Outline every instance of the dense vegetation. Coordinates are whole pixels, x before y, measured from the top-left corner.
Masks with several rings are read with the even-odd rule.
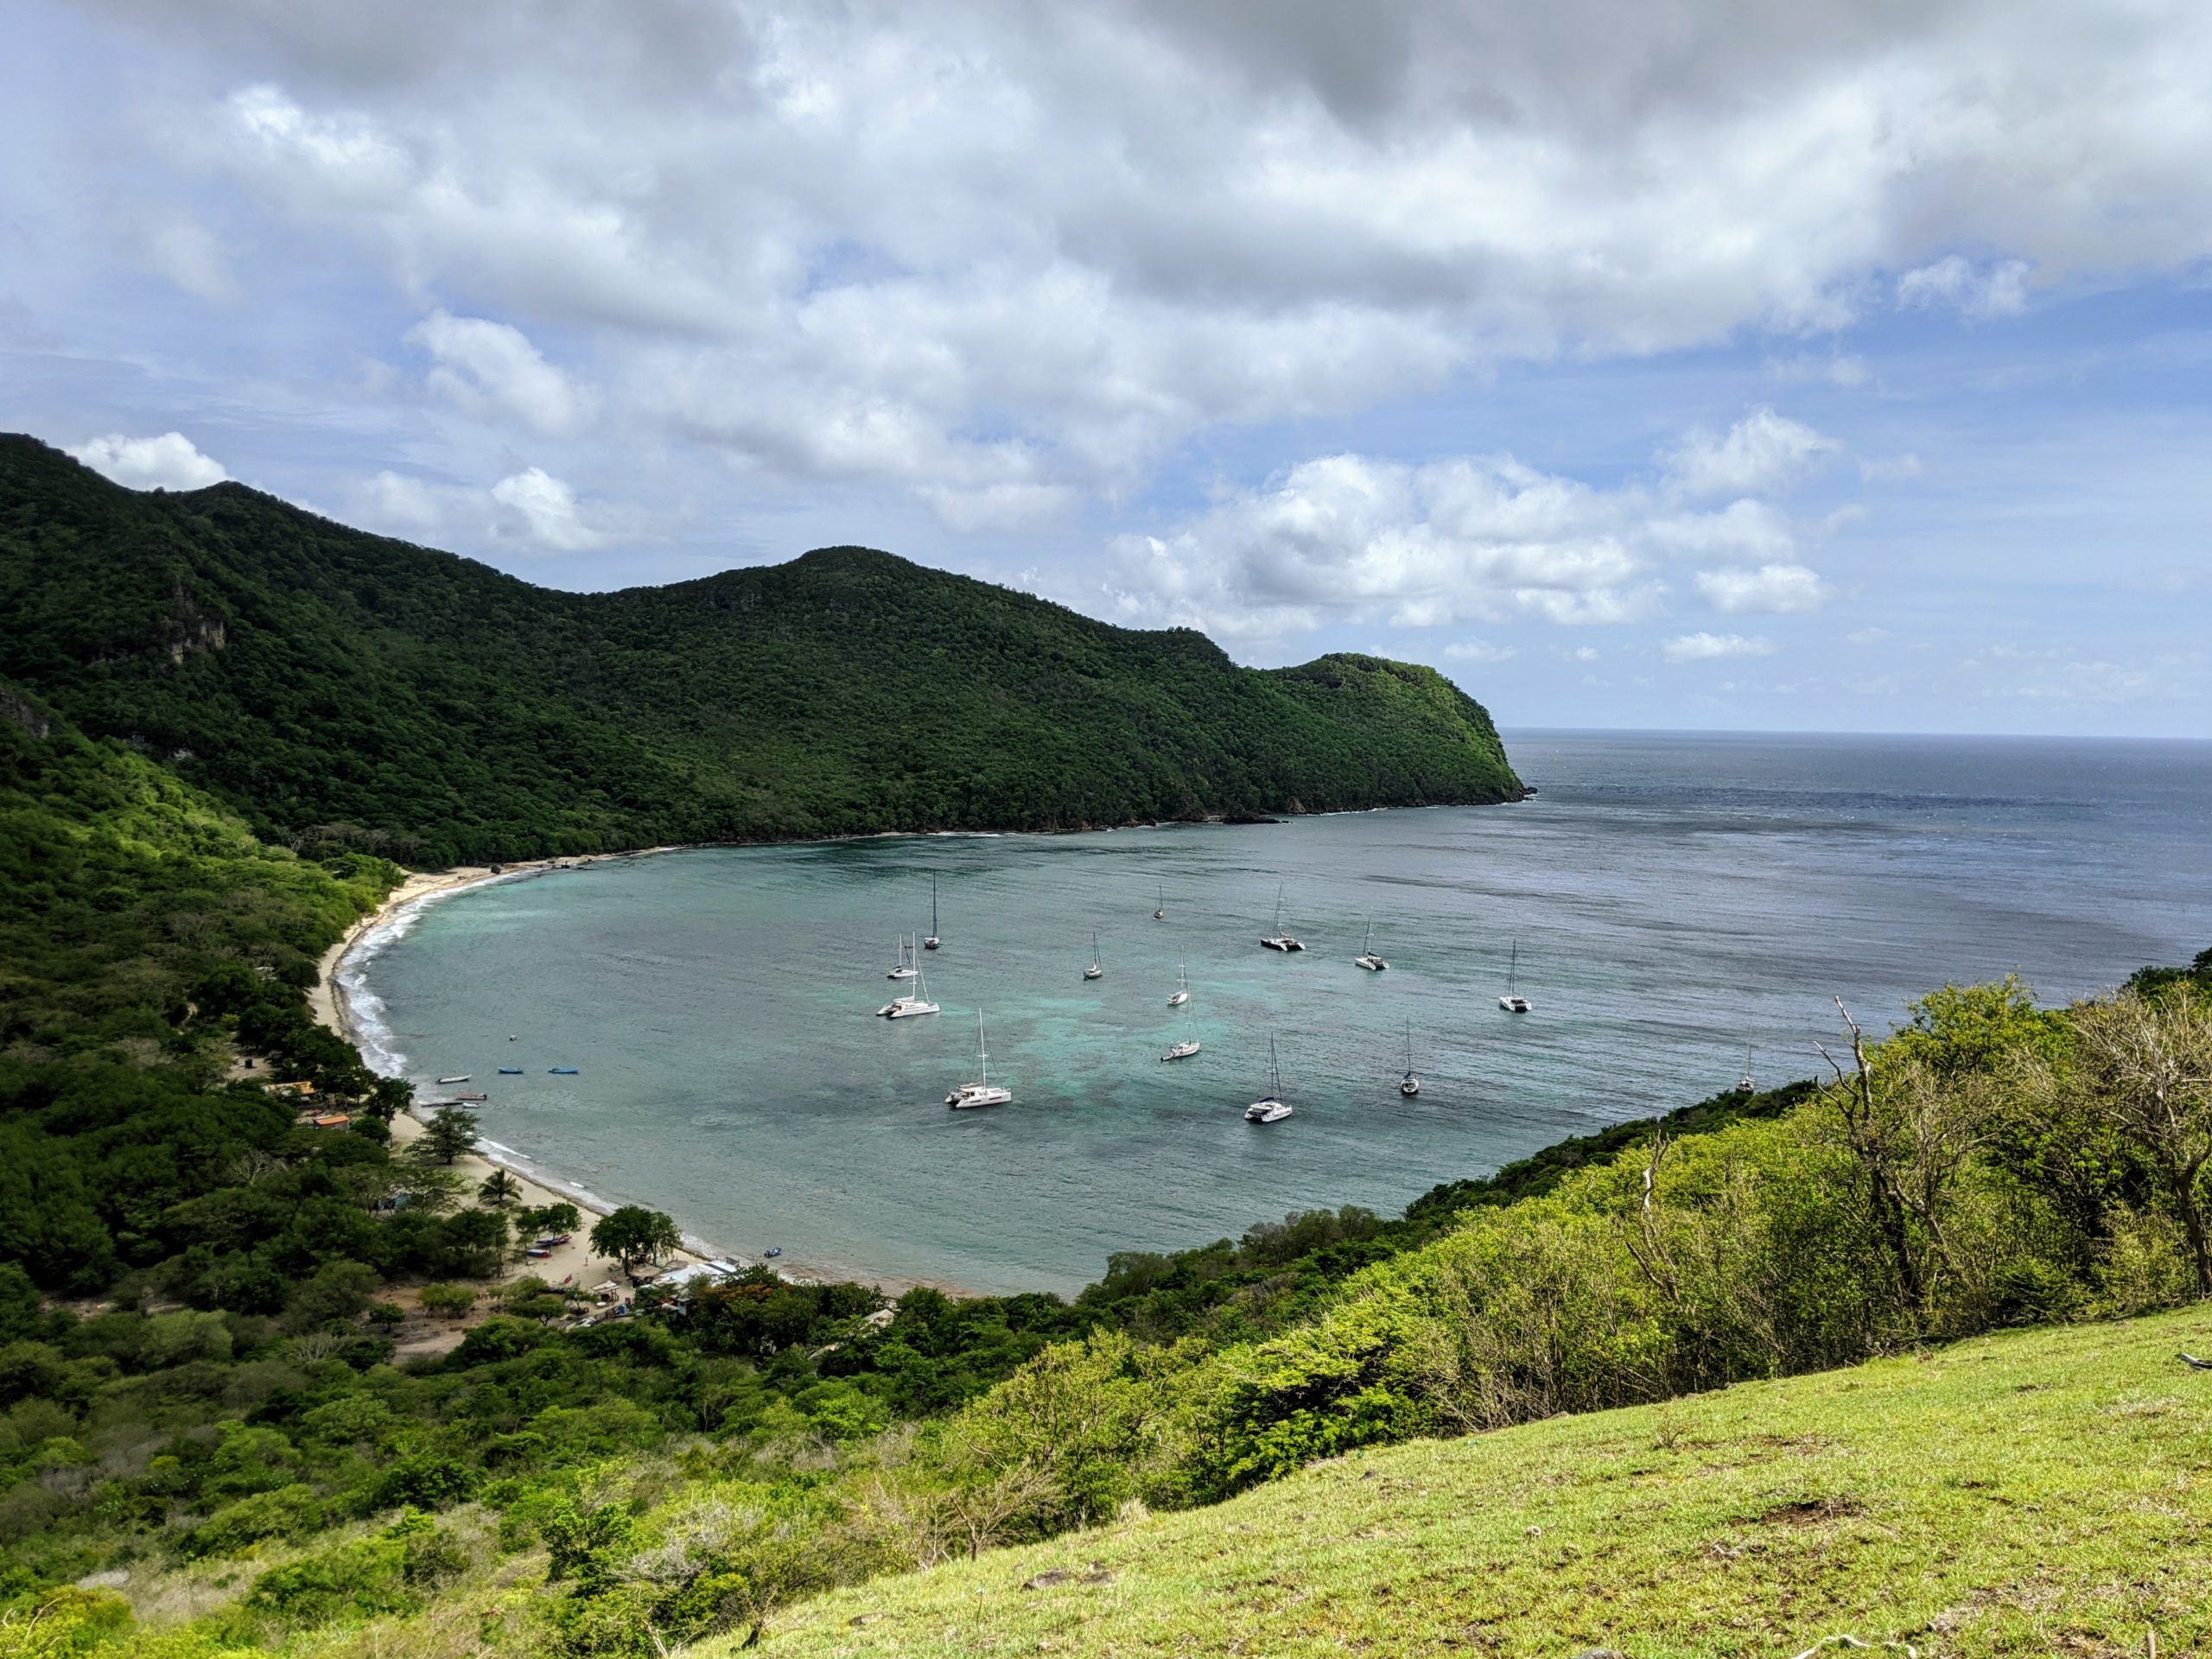
[[[232,483],[180,496],[124,491],[35,440],[0,437],[0,673],[33,690],[91,735],[124,739],[221,797],[271,841],[311,851],[356,849],[427,864],[722,839],[769,839],[944,827],[1046,830],[1145,820],[1512,798],[1520,790],[1485,711],[1430,670],[1345,654],[1276,672],[1243,670],[1195,632],[1135,632],[1095,622],[1033,597],[849,547],[666,588],[583,595],[537,588],[474,562],[353,531]]]

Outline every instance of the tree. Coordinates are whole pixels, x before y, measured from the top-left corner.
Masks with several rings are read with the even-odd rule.
[[[451,1282],[433,1282],[423,1286],[418,1294],[419,1303],[424,1313],[457,1318],[474,1306],[478,1295],[477,1288],[470,1285]]]
[[[424,1158],[448,1166],[474,1150],[479,1140],[480,1121],[473,1115],[459,1109],[448,1108],[429,1122],[418,1143]]]
[[[513,1175],[505,1170],[495,1168],[479,1186],[478,1196],[480,1202],[495,1208],[503,1208],[517,1202],[522,1195],[521,1185]]]
[[[581,1211],[573,1203],[557,1201],[545,1205],[519,1211],[516,1217],[518,1230],[527,1236],[572,1233],[582,1225]]]
[[[2212,1001],[2184,982],[2173,983],[2155,997],[2125,992],[2107,1001],[2081,1005],[2072,1013],[2077,1043],[2075,1065],[2082,1092],[2156,1167],[2185,1231],[2199,1295],[2212,1295],[2212,1243],[2199,1185],[2212,1153]]]
[[[626,1274],[637,1262],[650,1260],[680,1248],[681,1236],[671,1217],[664,1213],[633,1205],[617,1208],[594,1225],[590,1235],[590,1244],[595,1253],[618,1260]]]

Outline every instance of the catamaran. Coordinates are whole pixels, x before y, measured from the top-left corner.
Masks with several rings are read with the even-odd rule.
[[[933,874],[931,880],[932,909],[931,933],[922,940],[922,948],[932,951],[940,949],[941,941],[938,933],[938,923],[937,880]]]
[[[1301,942],[1284,933],[1281,927],[1282,888],[1280,883],[1272,932],[1260,940],[1263,947],[1284,952],[1302,951],[1305,948]]]
[[[1096,933],[1094,929],[1093,938],[1094,950],[1092,963],[1084,969],[1083,975],[1084,980],[1090,981],[1102,978],[1103,970],[1099,957]]]
[[[1389,963],[1372,950],[1372,924],[1371,919],[1367,924],[1366,938],[1362,954],[1355,958],[1357,964],[1370,971],[1381,971],[1388,969]]]
[[[1406,1030],[1406,1046],[1407,1067],[1399,1084],[1399,1090],[1402,1096],[1408,1097],[1417,1096],[1421,1088],[1421,1083],[1413,1068],[1413,1055],[1410,1032],[1410,1021],[1408,1017]]]
[[[915,963],[910,959],[908,939],[902,935],[896,942],[898,958],[897,965],[887,973],[887,978],[895,981],[912,979],[917,976],[918,969]]]
[[[964,1109],[1010,1103],[1012,1097],[1011,1091],[1003,1086],[990,1084],[988,1076],[988,1052],[985,1045],[982,1013],[978,1009],[978,1033],[980,1080],[956,1086],[946,1096],[946,1105],[954,1109]]]
[[[1189,1034],[1185,1039],[1173,1042],[1160,1057],[1163,1062],[1173,1061],[1191,1057],[1200,1052],[1201,1045],[1196,1035],[1193,1013],[1188,1016]]]
[[[940,1005],[928,1000],[925,979],[917,969],[916,978],[917,988],[913,994],[896,997],[877,1011],[880,1016],[897,1019],[940,1013]]]
[[[1157,906],[1153,913],[1154,919],[1165,919],[1166,915],[1164,899],[1164,885],[1156,884]]]
[[[1187,976],[1182,963],[1179,963],[1179,988],[1167,998],[1167,1004],[1172,1007],[1179,1006],[1188,1003],[1190,997],[1187,983]]]
[[[1281,1099],[1281,1083],[1274,1039],[1270,1036],[1270,1084],[1268,1096],[1247,1107],[1244,1113],[1245,1121],[1262,1124],[1277,1122],[1293,1115],[1294,1108]]]
[[[1497,998],[1500,1007],[1505,1011],[1515,1014],[1525,1014],[1530,1011],[1532,1006],[1527,998],[1517,994],[1515,989],[1515,982],[1517,970],[1517,938],[1513,944],[1510,959],[1508,984],[1505,992]]]

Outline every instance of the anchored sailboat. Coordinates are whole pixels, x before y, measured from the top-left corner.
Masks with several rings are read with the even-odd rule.
[[[1370,918],[1367,925],[1366,938],[1362,954],[1355,958],[1357,964],[1370,971],[1381,971],[1388,969],[1389,963],[1372,950],[1372,923]]]
[[[1190,999],[1186,973],[1182,963],[1179,962],[1179,988],[1167,998],[1167,1004],[1172,1007],[1187,1004]]]
[[[1413,1053],[1410,1033],[1410,1020],[1408,1017],[1406,1028],[1406,1070],[1398,1086],[1402,1096],[1408,1097],[1417,1096],[1421,1085],[1413,1068]]]
[[[1184,1039],[1174,1042],[1160,1057],[1163,1062],[1176,1060],[1191,1057],[1200,1052],[1201,1045],[1196,1035],[1194,1012],[1187,1012],[1189,1035]]]
[[[1747,1043],[1743,1074],[1738,1085],[1738,1091],[1747,1095],[1756,1092],[1752,1065],[1752,1046]]]
[[[1532,1006],[1527,998],[1517,994],[1514,987],[1517,969],[1517,938],[1513,944],[1510,960],[1508,985],[1504,993],[1498,997],[1500,1008],[1512,1014],[1525,1014],[1530,1011]]]
[[[1281,1099],[1281,1088],[1274,1039],[1270,1036],[1270,1083],[1268,1096],[1248,1105],[1243,1115],[1246,1122],[1263,1124],[1277,1122],[1293,1115],[1294,1108]]]
[[[1094,929],[1093,938],[1094,950],[1092,963],[1084,969],[1083,976],[1084,980],[1090,981],[1102,978],[1103,970],[1099,957],[1096,932]]]
[[[1153,913],[1154,919],[1165,919],[1166,915],[1164,899],[1164,887],[1156,883],[1157,906]]]
[[[931,879],[931,909],[932,916],[931,934],[922,940],[922,948],[933,951],[939,949],[941,942],[938,933],[938,922],[937,880],[934,874]]]
[[[887,978],[896,981],[915,978],[918,971],[917,965],[911,960],[907,938],[902,935],[897,941],[898,962],[896,966],[887,973]]]
[[[1305,948],[1301,942],[1284,932],[1281,926],[1281,914],[1283,898],[1282,886],[1279,884],[1277,904],[1271,933],[1260,940],[1263,947],[1284,952],[1302,951]]]
[[[1003,1086],[990,1084],[988,1075],[988,1052],[985,1045],[982,1013],[978,1009],[978,1035],[980,1081],[957,1085],[946,1096],[946,1104],[954,1109],[964,1109],[1010,1103],[1012,1097],[1011,1091]]]
[[[917,988],[913,994],[897,997],[877,1011],[879,1015],[894,1020],[926,1014],[935,1014],[940,1012],[939,1005],[928,1000],[925,978],[918,969],[916,975]]]

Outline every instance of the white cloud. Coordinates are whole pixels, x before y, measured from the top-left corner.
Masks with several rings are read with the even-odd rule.
[[[1662,647],[1662,656],[1672,664],[1748,657],[1760,657],[1772,654],[1774,647],[1764,639],[1700,632],[1669,639]]]
[[[2025,311],[2028,265],[2019,259],[2005,260],[1979,270],[1962,257],[1955,254],[1905,273],[1897,282],[1897,303],[1904,308],[1950,307],[1977,321],[2014,315]]]
[[[1481,639],[1471,639],[1454,643],[1445,647],[1442,654],[1448,659],[1487,664],[1508,661],[1518,655],[1517,647],[1502,646]]]
[[[1599,660],[1600,654],[1596,648],[1586,645],[1575,649],[1572,654],[1573,660],[1583,663],[1590,663]]]
[[[1859,645],[1869,645],[1885,642],[1893,637],[1891,631],[1878,626],[1873,626],[1852,632],[1845,635],[1848,642]]]
[[[119,484],[133,489],[199,490],[227,479],[226,468],[203,454],[178,431],[170,431],[155,437],[134,437],[111,433],[67,450],[74,458]]]
[[[517,527],[528,540],[550,551],[569,553],[588,551],[603,545],[605,537],[583,524],[572,491],[567,484],[535,466],[499,480],[489,492],[492,501],[508,511],[509,518],[494,527],[495,533]]]
[[[1807,612],[1816,609],[1830,596],[1827,586],[1815,572],[1801,563],[1770,563],[1753,569],[1726,569],[1701,571],[1695,579],[1698,589],[1716,609],[1726,614]]]
[[[1866,358],[1855,353],[1833,353],[1824,355],[1805,354],[1769,359],[1765,367],[1777,378],[1789,384],[1821,382],[1852,390],[1868,384],[1872,376]]]
[[[1672,478],[1688,495],[1694,497],[1753,494],[1784,486],[1840,452],[1840,445],[1809,427],[1761,406],[1719,436],[1703,432],[1693,433],[1669,459]]]
[[[455,316],[438,309],[410,331],[406,338],[434,359],[426,384],[463,411],[479,418],[502,414],[544,435],[570,435],[588,425],[596,400],[593,392],[548,362],[519,329],[492,321]]]

